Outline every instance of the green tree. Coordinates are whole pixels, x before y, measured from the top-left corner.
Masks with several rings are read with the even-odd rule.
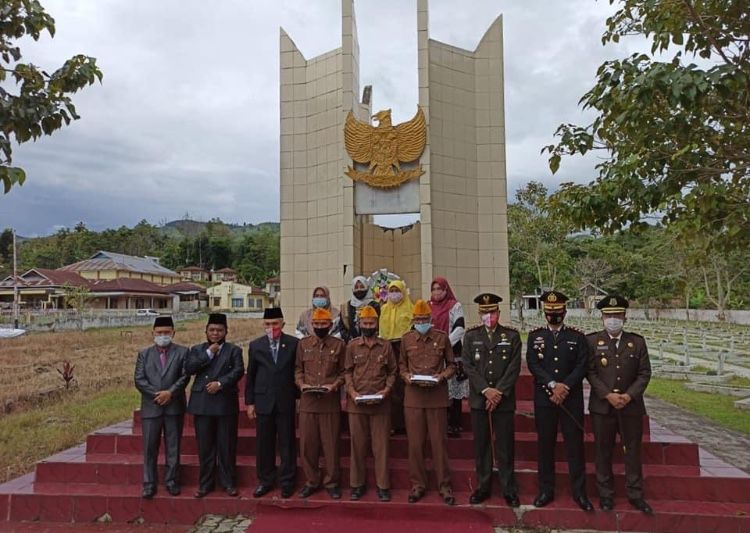
[[[88,307],[92,297],[88,287],[84,286],[75,286],[66,282],[63,287],[64,297],[64,303],[66,307],[74,309],[79,323],[79,329],[83,330],[83,314]]]
[[[564,183],[552,201],[556,211],[571,219],[577,228],[599,228],[609,233],[622,228],[643,226],[645,215],[658,215],[665,225],[679,220],[685,233],[710,233],[719,247],[729,249],[750,241],[750,74],[750,22],[747,0],[617,0],[620,9],[608,20],[602,43],[618,42],[622,36],[639,35],[651,41],[651,53],[636,53],[629,57],[605,62],[598,70],[596,84],[580,100],[584,108],[595,112],[595,119],[585,127],[566,123],[557,129],[558,143],[544,148],[550,155],[550,169],[556,173],[563,156],[599,151],[603,161],[596,166],[598,177],[587,185]]]
[[[70,96],[86,86],[103,79],[95,58],[76,54],[51,74],[32,64],[21,62],[22,54],[16,41],[26,36],[38,41],[44,31],[54,38],[55,20],[46,12],[38,0],[4,0],[0,5],[0,101],[3,109],[0,115],[0,178],[3,182],[4,192],[8,193],[14,184],[22,185],[27,177],[22,168],[12,166],[12,137],[20,144],[47,135],[79,118]],[[11,81],[15,84],[17,92],[12,92]]]

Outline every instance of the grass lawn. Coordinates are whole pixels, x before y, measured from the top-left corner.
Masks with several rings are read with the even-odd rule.
[[[35,463],[48,456],[83,442],[87,434],[96,429],[130,418],[133,410],[139,403],[139,395],[132,385],[89,395],[73,394],[69,398],[29,411],[0,417],[0,480],[7,480],[31,471]]]
[[[740,398],[729,396],[692,391],[683,387],[684,382],[657,378],[652,378],[646,392],[647,396],[657,398],[678,406],[686,410],[704,417],[724,427],[750,435],[750,412],[734,408],[734,402]]]

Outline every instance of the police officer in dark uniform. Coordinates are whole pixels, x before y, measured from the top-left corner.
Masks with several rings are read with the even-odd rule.
[[[595,438],[596,460],[596,476],[601,508],[606,511],[612,510],[614,506],[614,478],[612,470],[612,458],[616,435],[619,433],[624,455],[626,492],[629,501],[634,508],[651,515],[654,511],[644,499],[641,452],[643,417],[646,413],[643,396],[651,376],[651,368],[645,339],[641,336],[630,332],[623,331],[629,301],[620,296],[612,295],[604,298],[596,306],[602,313],[604,330],[587,335],[590,351],[587,377],[591,385],[589,406]]]
[[[501,493],[512,508],[520,505],[514,470],[514,441],[515,385],[520,372],[522,344],[518,330],[498,324],[500,296],[490,293],[481,293],[473,301],[479,305],[480,325],[466,331],[462,351],[465,368],[470,384],[470,401],[478,485],[469,500],[471,504],[478,504],[490,497],[493,459],[497,460]]]
[[[538,467],[539,493],[534,502],[535,507],[544,507],[554,499],[555,483],[555,449],[559,425],[564,438],[573,498],[580,508],[586,511],[593,511],[593,507],[586,494],[583,420],[584,416],[583,388],[582,383],[587,371],[589,350],[585,335],[580,331],[564,324],[567,297],[562,292],[551,291],[541,294],[541,301],[547,325],[531,331],[528,338],[526,359],[528,368],[534,377],[535,388],[534,397],[534,411],[536,428],[538,436]]]

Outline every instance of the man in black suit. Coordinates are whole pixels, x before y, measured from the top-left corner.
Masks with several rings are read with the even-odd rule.
[[[295,406],[298,393],[294,378],[297,345],[298,339],[283,332],[284,320],[281,308],[266,308],[263,320],[266,334],[252,341],[249,346],[248,367],[245,395],[248,418],[256,420],[256,467],[259,484],[253,493],[254,497],[260,497],[271,491],[278,476],[282,498],[288,498],[294,493],[296,468]],[[280,471],[278,475],[275,463],[277,438],[280,452]]]
[[[141,394],[141,420],[144,454],[142,498],[150,499],[156,494],[157,474],[157,461],[162,433],[166,444],[166,458],[165,483],[168,491],[172,496],[180,495],[179,476],[180,443],[183,429],[185,406],[185,390],[188,380],[184,365],[188,349],[172,342],[175,331],[171,316],[160,316],[155,319],[153,330],[154,345],[139,351],[137,358],[134,379],[136,387]]]
[[[534,399],[534,414],[538,440],[538,467],[539,493],[534,502],[534,507],[543,507],[553,501],[555,489],[555,449],[559,425],[563,434],[573,499],[581,509],[588,512],[593,511],[593,507],[586,494],[583,421],[584,416],[583,388],[582,383],[588,367],[588,343],[583,332],[564,324],[567,296],[557,291],[547,291],[540,296],[547,325],[531,331],[528,337],[526,358],[528,369],[534,377],[535,386]]]
[[[200,476],[198,489],[193,496],[201,498],[214,489],[217,461],[219,482],[229,496],[238,495],[236,484],[236,457],[239,403],[237,383],[245,373],[241,347],[225,341],[228,330],[226,314],[210,314],[206,330],[207,342],[192,347],[187,359],[186,372],[195,375],[187,411],[194,415],[194,423],[200,462]]]

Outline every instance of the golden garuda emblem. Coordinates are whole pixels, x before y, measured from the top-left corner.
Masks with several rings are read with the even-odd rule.
[[[427,131],[425,117],[422,109],[418,107],[417,114],[409,121],[393,126],[391,122],[391,109],[380,111],[372,116],[379,123],[375,126],[357,120],[351,111],[347,116],[344,133],[346,150],[354,162],[368,166],[367,171],[357,170],[351,165],[345,173],[355,181],[362,181],[373,187],[382,188],[390,188],[397,187],[407,181],[421,176],[424,172],[418,160],[425,148]],[[418,162],[415,168],[402,169],[400,164]]]

